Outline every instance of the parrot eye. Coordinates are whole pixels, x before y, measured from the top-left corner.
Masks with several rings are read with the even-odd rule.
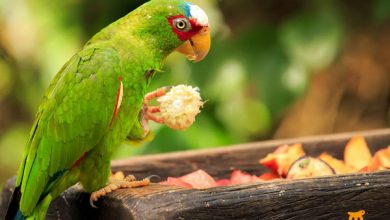
[[[187,20],[189,19],[182,18],[178,18],[173,21],[175,22],[173,22],[177,30],[182,31],[189,31],[191,29],[191,25],[189,21]]]

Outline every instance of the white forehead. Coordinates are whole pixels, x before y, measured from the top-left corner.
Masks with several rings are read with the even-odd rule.
[[[196,20],[199,25],[204,26],[208,26],[209,22],[208,21],[208,17],[204,11],[204,10],[200,8],[200,7],[196,5],[190,4],[189,7],[190,16]]]

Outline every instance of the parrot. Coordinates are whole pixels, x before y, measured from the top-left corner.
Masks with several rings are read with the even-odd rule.
[[[120,187],[131,187],[148,185],[148,180],[137,181],[132,177],[121,180],[122,185],[115,185],[108,188],[111,172],[110,166],[113,153],[123,141],[143,139],[149,131],[144,121],[155,119],[154,111],[145,111],[144,97],[148,94],[148,87],[154,75],[162,71],[166,57],[175,51],[185,55],[187,59],[195,63],[204,59],[210,50],[211,41],[208,17],[204,10],[197,5],[183,0],[151,0],[104,28],[87,41],[80,51],[68,60],[53,78],[44,95],[35,117],[25,148],[23,159],[19,168],[14,190],[5,219],[44,219],[51,201],[67,189],[77,183],[81,183],[85,191],[91,193],[91,200],[95,201],[104,194]],[[148,97],[158,96],[149,93]]]

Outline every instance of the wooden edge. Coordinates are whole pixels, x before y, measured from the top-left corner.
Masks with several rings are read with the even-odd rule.
[[[46,219],[162,219],[211,219],[236,219],[346,219],[349,211],[366,210],[368,219],[381,219],[385,216],[390,216],[390,205],[388,198],[390,198],[390,171],[382,171],[380,172],[332,176],[294,180],[280,180],[249,184],[244,184],[227,187],[218,187],[201,190],[191,189],[154,184],[144,188],[124,189],[118,190],[101,199],[95,204],[100,208],[94,209],[89,204],[89,194],[82,192],[79,186],[72,187],[65,192],[51,204]],[[6,190],[12,189],[13,182],[10,180]],[[2,213],[4,207],[0,206],[0,213]]]
[[[390,170],[381,172],[340,175],[318,178],[312,178],[300,180],[278,181],[206,189],[202,190],[186,189],[155,184],[145,188],[119,190],[110,194],[97,202],[99,209],[92,209],[89,205],[89,195],[74,187],[70,188],[52,203],[48,213],[48,219],[185,219],[204,218],[214,213],[213,219],[237,219],[241,218],[254,219],[264,218],[287,219],[297,219],[297,215],[305,219],[312,219],[313,209],[321,216],[317,219],[331,218],[345,219],[345,209],[364,209],[376,217],[390,216]],[[242,156],[250,155],[254,158],[258,157],[252,153],[260,149],[263,153],[270,152],[272,148],[285,144],[300,143],[310,147],[321,146],[325,149],[329,146],[340,146],[353,136],[360,135],[378,145],[390,143],[390,128],[366,132],[356,132],[340,134],[271,141],[259,142],[214,149],[172,153],[157,155],[137,157],[113,162],[113,170],[127,167],[127,171],[131,172],[136,171],[140,174],[147,174],[155,169],[165,170],[175,168],[180,171],[183,167],[187,171],[192,169],[195,163],[203,162],[214,164],[214,160],[221,159],[222,163],[230,162],[238,155]],[[10,181],[8,186],[4,189],[0,203],[0,216],[8,202],[6,195],[12,188]],[[252,162],[243,161],[245,167],[253,166]],[[160,167],[164,164],[169,164],[169,166]],[[171,175],[172,171],[165,173]]]
[[[286,179],[278,179],[267,181],[227,186],[214,187],[202,189],[191,189],[179,186],[173,186],[157,183],[152,183],[147,187],[143,187],[126,189],[122,189],[112,193],[107,197],[123,198],[120,196],[130,196],[132,199],[137,198],[154,195],[152,196],[163,194],[167,192],[171,193],[174,192],[182,193],[191,192],[217,192],[225,190],[232,187],[238,189],[245,189],[254,187],[262,190],[266,189],[279,190],[280,188],[285,189],[300,190],[308,188],[304,187],[300,189],[293,185],[305,185],[309,183],[321,183],[321,185],[317,185],[316,188],[321,188],[336,185],[340,183],[346,188],[351,187],[360,187],[369,186],[371,181],[387,182],[390,184],[386,179],[390,179],[390,170],[383,170],[385,171],[380,171],[365,173],[360,173],[342,174],[318,177],[314,177],[299,179],[294,179],[290,180]]]

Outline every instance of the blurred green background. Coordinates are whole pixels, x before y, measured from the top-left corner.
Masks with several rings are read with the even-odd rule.
[[[203,98],[208,101],[196,122],[188,131],[178,132],[153,124],[155,139],[150,143],[134,147],[124,143],[115,158],[128,157],[132,155],[214,147],[274,138],[282,138],[385,127],[389,125],[390,75],[390,1],[382,0],[352,1],[322,0],[244,0],[240,1],[224,0],[193,0],[208,12],[213,38],[212,50],[205,60],[197,64],[191,63],[177,53],[169,57],[165,71],[157,75],[150,90],[166,85],[188,84],[200,87]],[[95,32],[124,15],[144,2],[139,0],[128,1],[118,0],[73,0],[63,1],[41,0],[0,0],[0,187],[8,177],[16,173],[35,113],[46,87],[56,72]]]

